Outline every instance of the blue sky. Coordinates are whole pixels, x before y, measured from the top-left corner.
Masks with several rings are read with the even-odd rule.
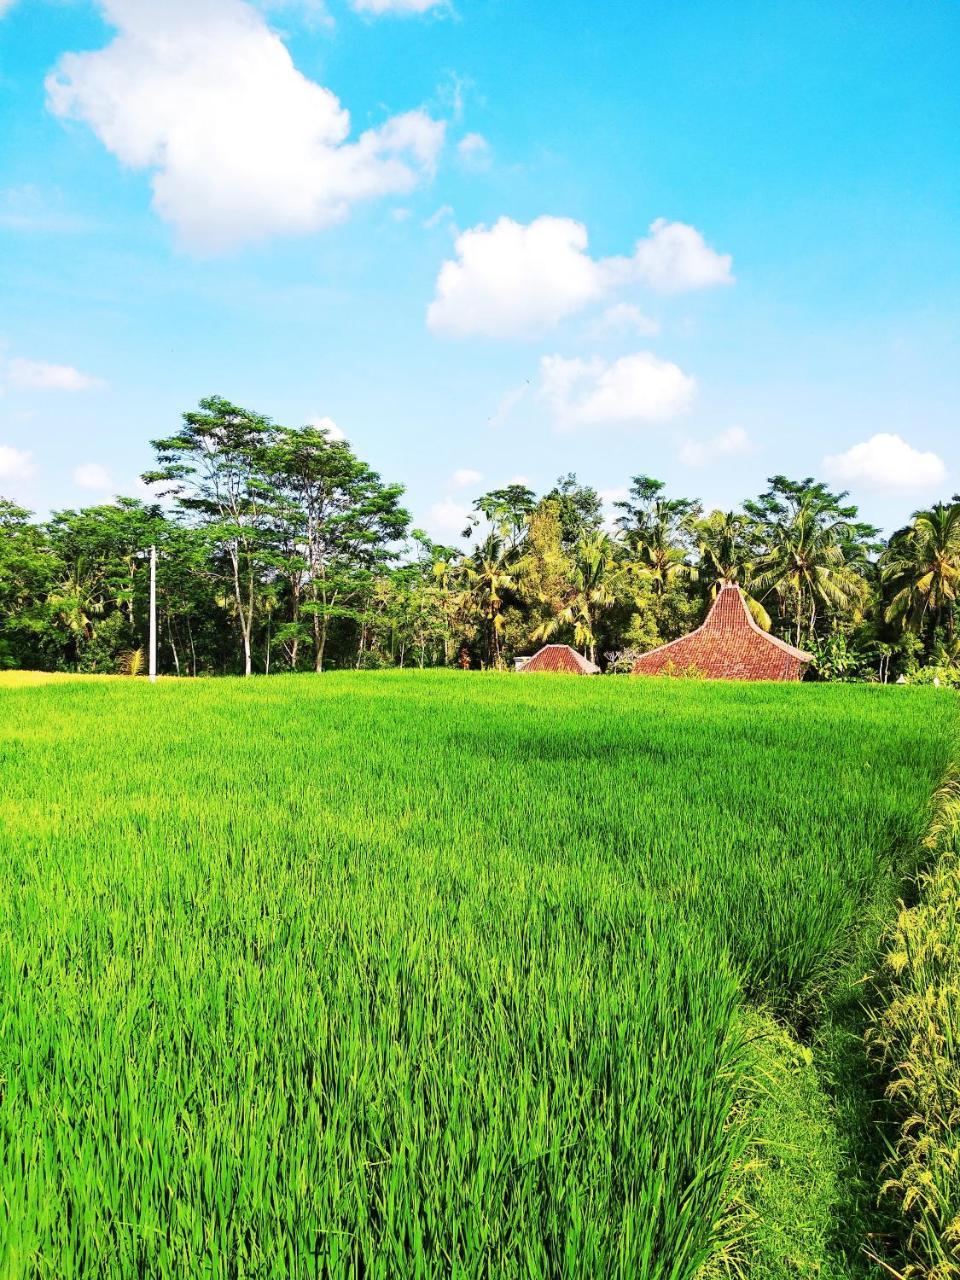
[[[866,514],[889,529],[921,504],[960,488],[960,96],[956,91],[960,11],[954,3],[684,3],[591,5],[541,0],[262,0],[0,0],[0,492],[40,512],[132,491],[151,459],[148,438],[168,432],[201,395],[219,393],[290,424],[328,418],[386,478],[405,483],[417,522],[447,539],[477,492],[520,476],[540,490],[571,469],[612,498],[639,471],[664,477],[673,490],[728,507],[757,492],[771,473],[814,474],[850,490]]]

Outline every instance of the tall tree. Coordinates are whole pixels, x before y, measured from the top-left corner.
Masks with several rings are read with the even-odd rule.
[[[164,493],[174,495],[178,507],[205,525],[212,539],[222,548],[228,559],[233,600],[242,640],[244,675],[252,675],[252,647],[259,575],[275,560],[275,526],[278,510],[278,493],[263,465],[265,454],[276,433],[271,420],[216,396],[201,400],[198,409],[184,414],[182,427],[175,435],[151,441],[159,466],[142,477],[145,481],[165,486]]]
[[[857,506],[846,502],[847,493],[833,494],[825,485],[808,478],[796,483],[779,474],[769,480],[769,489],[754,502],[744,503],[746,512],[756,521],[763,548],[756,563],[755,580],[758,588],[774,591],[782,617],[790,620],[795,644],[815,635],[819,619],[826,614],[854,615],[864,607],[868,594],[866,578],[867,554],[878,531],[872,526],[857,520]]]
[[[29,512],[8,500],[0,498],[0,666],[40,665],[44,646],[50,642],[45,603],[54,583],[63,571],[55,551],[43,531],[31,521]]]
[[[322,429],[308,427],[278,430],[267,459],[272,480],[283,499],[283,520],[292,526],[293,541],[301,547],[306,569],[306,598],[299,610],[312,619],[315,669],[322,672],[331,624],[335,619],[349,619],[359,626],[362,614],[358,607],[373,578],[397,559],[396,545],[404,538],[411,519],[402,505],[403,486],[384,483],[379,474],[358,458],[345,441],[332,441]]]
[[[945,625],[949,636],[953,637],[957,601],[960,594],[960,501],[949,504],[940,503],[929,509],[915,512],[911,523],[894,534],[881,560],[883,581],[893,593],[885,615],[888,621],[901,623],[914,632],[920,632],[927,622],[936,627]]]
[[[627,498],[613,504],[620,513],[615,522],[620,536],[628,548],[634,552],[648,542],[661,547],[675,545],[687,548],[691,542],[689,529],[690,521],[700,515],[701,509],[699,502],[684,498],[672,498],[665,496],[665,483],[646,475],[633,476]]]
[[[602,503],[599,495],[595,489],[578,481],[576,474],[571,472],[558,478],[556,485],[546,496],[544,501],[555,503],[560,526],[562,547],[570,552],[583,538],[599,532],[602,522]]]
[[[585,650],[591,661],[596,661],[596,644],[598,619],[603,611],[615,602],[616,597],[611,580],[615,570],[614,547],[608,536],[601,531],[583,536],[575,548],[571,577],[561,609],[537,629],[537,638],[546,639],[563,627],[572,627],[574,644]]]

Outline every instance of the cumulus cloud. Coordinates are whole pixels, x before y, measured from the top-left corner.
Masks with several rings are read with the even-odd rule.
[[[492,160],[492,152],[489,142],[481,133],[472,132],[465,135],[457,145],[457,154],[462,164],[467,168],[477,171],[482,171],[489,168]]]
[[[35,475],[37,470],[31,453],[6,445],[0,445],[0,482],[16,482],[28,480]]]
[[[638,241],[633,258],[625,261],[621,269],[658,292],[668,294],[733,283],[731,255],[718,253],[707,245],[701,233],[693,226],[660,218],[652,223],[647,237]]]
[[[435,297],[428,310],[428,325],[437,333],[457,337],[478,334],[495,337],[535,335],[599,298],[604,290],[597,264],[588,256],[586,227],[570,219],[542,215],[526,226],[504,216],[490,229],[480,226],[459,234],[455,244],[456,259],[444,262],[437,280]]]
[[[741,426],[733,426],[706,440],[700,441],[689,439],[683,442],[678,455],[679,461],[685,465],[698,468],[723,457],[741,456],[750,452],[752,446],[747,432]]]
[[[2,18],[13,6],[16,0],[0,0],[0,18]]]
[[[912,447],[897,433],[877,433],[866,441],[856,444],[843,453],[828,455],[824,460],[824,468],[831,481],[845,485],[861,486],[880,492],[894,494],[933,490],[946,479],[947,469],[942,459],[934,452],[923,452]]]
[[[10,385],[18,389],[29,390],[54,390],[75,392],[103,387],[105,383],[100,379],[84,373],[69,365],[54,364],[15,357],[6,363],[6,378]]]
[[[311,232],[344,218],[356,200],[407,192],[433,173],[446,126],[419,109],[398,115],[350,140],[350,115],[332,92],[298,72],[287,49],[256,8],[244,0],[100,0],[105,17],[118,31],[112,43],[99,51],[65,54],[47,80],[48,106],[59,117],[85,122],[122,165],[152,172],[153,204],[159,214],[175,226],[183,243],[196,251],[214,252],[273,234]]]
[[[464,488],[480,484],[483,479],[483,474],[476,470],[468,468],[462,468],[454,472],[452,480],[454,487],[459,488]]]
[[[84,463],[73,470],[73,481],[79,488],[103,492],[109,491],[113,486],[113,481],[111,475],[105,467],[96,463]]]
[[[378,16],[390,15],[407,16],[421,14],[433,9],[447,8],[447,0],[351,0],[352,8],[358,12]]]
[[[330,442],[346,442],[346,434],[334,420],[328,416],[314,416],[309,419],[308,425],[324,433]]]
[[[673,418],[691,406],[695,392],[695,380],[673,363],[661,359],[649,352],[638,352],[610,363],[598,357],[590,360],[579,358],[566,359],[558,355],[542,357],[540,395],[551,407],[560,426],[567,427],[653,423]]]
[[[695,228],[661,219],[652,224],[650,236],[638,242],[633,256],[595,259],[589,255],[587,228],[573,219],[544,215],[525,225],[503,216],[491,227],[480,225],[460,234],[455,243],[455,258],[442,263],[426,318],[432,331],[445,336],[534,337],[573,314],[626,286],[644,284],[664,294],[732,282],[730,255],[715,254]]]

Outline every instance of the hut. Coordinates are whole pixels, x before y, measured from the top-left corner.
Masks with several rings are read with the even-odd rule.
[[[537,653],[527,659],[517,669],[522,672],[551,672],[578,675],[599,675],[600,668],[567,645],[559,644],[549,644],[540,649]]]
[[[734,584],[728,583],[721,588],[703,624],[688,635],[640,655],[633,668],[633,674],[654,675],[693,671],[707,678],[739,680],[800,680],[812,656],[763,631],[752,618],[740,589]]]

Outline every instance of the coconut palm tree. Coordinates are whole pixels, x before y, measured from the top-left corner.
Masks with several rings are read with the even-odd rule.
[[[488,652],[493,665],[500,667],[502,663],[500,640],[504,625],[503,610],[504,597],[515,585],[508,554],[505,550],[502,539],[495,534],[491,534],[477,550],[467,566],[466,571],[472,597],[483,618],[488,640]]]
[[[782,617],[792,617],[795,643],[799,644],[804,634],[814,636],[819,611],[830,608],[855,613],[867,602],[867,585],[856,564],[848,560],[848,548],[853,545],[854,528],[846,518],[836,516],[819,502],[815,493],[800,496],[793,507],[765,528],[766,548],[758,559],[753,579],[756,588],[773,590],[777,597]]]
[[[613,543],[605,533],[599,531],[581,537],[574,550],[572,579],[561,609],[533,632],[534,639],[547,639],[563,627],[573,627],[574,644],[583,650],[592,662],[596,662],[596,630],[599,614],[616,600],[611,581],[615,566]]]
[[[882,560],[882,579],[894,592],[885,616],[889,622],[898,622],[911,631],[920,631],[925,621],[932,620],[936,627],[945,623],[949,635],[953,636],[955,607],[960,589],[960,503],[946,504],[940,503],[930,509],[916,512],[910,524],[893,535]]]
[[[62,580],[56,585],[47,598],[47,604],[54,619],[67,630],[72,639],[75,655],[79,657],[82,647],[93,639],[94,629],[93,619],[103,614],[105,608],[104,587],[102,576],[98,568],[88,570],[85,562],[79,559],[70,566]]]

